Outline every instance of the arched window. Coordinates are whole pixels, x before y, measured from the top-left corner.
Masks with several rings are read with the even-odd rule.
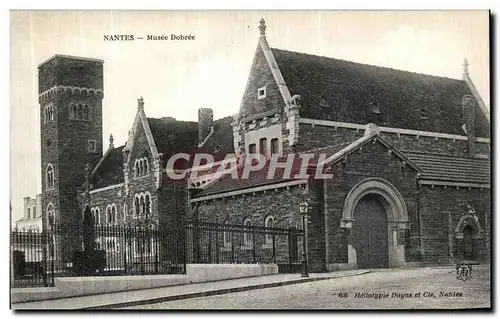
[[[252,246],[253,242],[252,229],[251,230],[252,223],[250,219],[251,218],[245,218],[243,222],[244,227],[245,226],[243,238],[244,246],[247,247]]]
[[[69,110],[70,114],[69,117],[70,115],[70,119],[75,119],[76,117],[76,107],[73,103],[73,105],[71,105]]]
[[[93,215],[94,225],[100,225],[100,211],[99,207],[95,207],[91,209],[92,215]]]
[[[134,209],[135,213],[134,215],[137,217],[139,215],[140,211],[139,197],[135,197],[135,202],[134,200],[135,205]]]
[[[151,211],[151,207],[150,196],[147,194],[145,197],[145,213],[148,217],[150,215]]]
[[[48,224],[49,228],[52,228],[54,226],[55,220],[55,214],[54,207],[52,203],[49,203],[47,206],[47,212]]]
[[[53,164],[48,164],[46,170],[46,186],[47,188],[51,188],[54,187],[54,169],[52,165]]]
[[[80,103],[77,108],[77,119],[82,119],[83,115],[83,107]]]
[[[128,207],[127,202],[124,202],[123,207],[123,220],[126,221],[127,219],[127,213]]]
[[[87,120],[86,121],[89,119],[89,109],[88,105],[84,105],[83,110],[83,120]]]
[[[144,196],[141,196],[140,199],[140,214],[144,214],[145,212],[145,200]]]
[[[116,223],[117,219],[116,213],[117,214],[116,204],[112,203],[113,204],[108,205],[106,209],[107,223],[112,224]]]
[[[135,160],[134,168],[135,173],[135,177],[139,177],[143,176],[148,175],[149,169],[148,161],[147,158],[141,158]]]
[[[273,228],[274,226],[274,217],[270,215],[268,215],[265,219],[265,221],[264,226],[267,228]],[[267,235],[266,233],[266,244],[272,244],[273,242],[273,235],[268,233]]]

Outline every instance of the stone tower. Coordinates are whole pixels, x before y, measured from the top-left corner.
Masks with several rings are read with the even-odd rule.
[[[46,221],[48,226],[55,222],[62,224],[82,224],[82,209],[78,203],[77,189],[85,183],[85,167],[88,162],[94,166],[102,155],[102,110],[103,88],[103,60],[59,55],[55,55],[38,66],[41,139],[42,204],[42,208],[46,214]]]

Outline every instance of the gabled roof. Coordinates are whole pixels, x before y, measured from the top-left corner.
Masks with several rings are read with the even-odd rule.
[[[112,185],[123,183],[123,156],[122,152],[124,145],[119,147],[108,150],[104,155],[99,164],[94,171],[91,177],[91,189],[96,189],[101,188]]]
[[[301,117],[308,118],[361,124],[372,123],[383,126],[463,135],[462,124],[462,96],[473,94],[465,81],[404,71],[352,62],[331,58],[277,49],[272,48],[272,52],[291,95],[301,94]],[[489,123],[478,105],[476,109],[476,136],[489,138]]]
[[[489,159],[467,157],[463,157],[448,155],[409,152],[404,153],[422,169],[421,179],[445,181],[467,182],[487,184],[490,184],[491,172],[490,174],[491,164]]]
[[[421,168],[413,161],[411,159],[396,148],[387,140],[378,133],[378,131],[366,135],[349,144],[349,145],[339,150],[329,157],[321,164],[326,165],[332,165],[338,162],[350,154],[357,150],[361,148],[366,144],[375,140],[382,144],[396,156],[398,157],[406,163],[416,171],[421,172]]]

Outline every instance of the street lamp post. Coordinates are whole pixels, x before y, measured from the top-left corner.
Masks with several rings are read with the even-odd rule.
[[[301,277],[309,277],[308,266],[307,245],[308,238],[307,223],[306,219],[308,215],[309,207],[309,205],[307,201],[303,202],[299,206],[300,213],[302,217],[303,229],[303,247],[302,262],[302,266]]]

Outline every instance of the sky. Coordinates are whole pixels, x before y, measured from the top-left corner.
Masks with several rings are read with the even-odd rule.
[[[11,11],[10,16],[10,192],[13,222],[23,215],[23,197],[41,193],[40,160],[40,138],[37,69],[38,64],[55,54],[66,54],[104,60],[103,145],[107,148],[109,135],[113,134],[115,147],[124,144],[137,110],[137,99],[142,96],[147,117],[171,116],[179,120],[196,121],[198,107],[212,108],[216,119],[238,112],[259,37],[258,24],[261,18],[266,19],[266,36],[271,47],[325,56],[363,63],[459,79],[462,75],[464,57],[469,60],[469,74],[489,108],[489,17],[487,11],[321,11],[204,11]],[[104,41],[102,36],[110,34],[131,34],[135,36],[182,34],[196,36],[194,41],[132,41],[114,42]]]

